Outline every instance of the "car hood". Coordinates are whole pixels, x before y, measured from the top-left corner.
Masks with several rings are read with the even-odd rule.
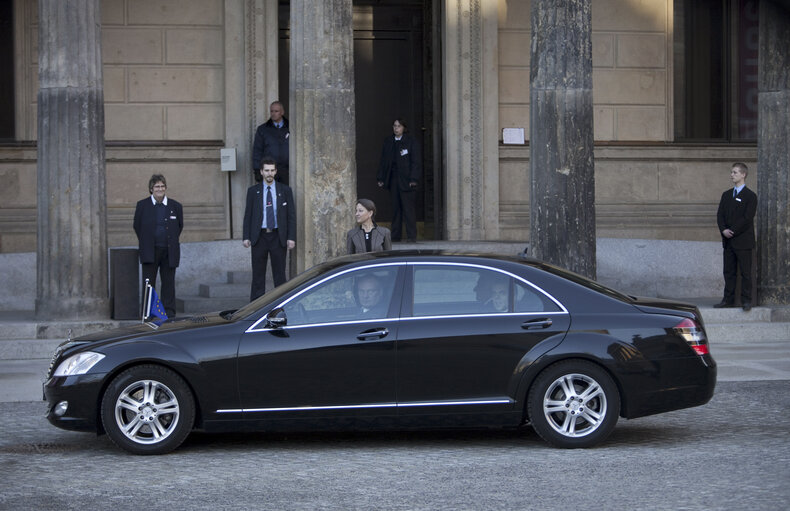
[[[148,337],[161,334],[221,324],[226,324],[230,322],[217,312],[209,314],[166,321],[160,324],[152,323],[140,323],[109,330],[95,332],[79,336],[70,341],[74,344],[82,344],[100,341],[115,341],[144,336]]]
[[[653,314],[673,314],[691,318],[699,318],[699,312],[697,306],[692,304],[665,299],[642,297],[632,297],[632,304],[643,312]]]

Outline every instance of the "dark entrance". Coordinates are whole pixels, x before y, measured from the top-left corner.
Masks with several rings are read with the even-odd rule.
[[[354,52],[355,80],[357,196],[372,199],[377,205],[377,221],[389,226],[392,211],[388,191],[377,187],[376,179],[383,139],[392,133],[392,120],[402,116],[408,125],[409,131],[421,144],[423,156],[423,178],[418,190],[417,209],[418,233],[421,239],[440,239],[442,234],[437,227],[443,223],[439,217],[441,196],[439,172],[441,168],[435,135],[441,115],[441,99],[434,79],[440,76],[438,59],[434,58],[434,48],[438,46],[438,30],[433,29],[438,18],[432,0],[354,0]],[[289,37],[289,2],[281,2],[280,7],[280,57],[279,67],[281,100],[288,106]]]

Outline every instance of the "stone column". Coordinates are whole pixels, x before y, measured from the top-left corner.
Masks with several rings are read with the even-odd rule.
[[[534,0],[532,4],[531,34],[530,155],[531,186],[530,213],[530,252],[533,256],[592,278],[596,275],[595,191],[594,184],[591,16],[591,0]]]
[[[278,83],[279,39],[278,16],[278,0],[246,0],[242,2],[225,2],[225,139],[227,147],[235,147],[237,151],[237,171],[231,173],[229,188],[229,209],[232,237],[239,240],[242,236],[246,191],[255,181],[252,171],[252,147],[256,127],[269,119],[269,104],[280,98]],[[290,112],[286,112],[286,117],[290,117]]]
[[[345,233],[353,223],[353,209],[356,198],[354,72],[353,61],[352,0],[291,0],[290,55],[290,160],[291,182],[296,197],[298,233],[296,250],[298,272],[345,252]]]
[[[37,194],[38,210],[36,315],[43,319],[107,318],[109,314],[107,254],[103,90],[99,0],[39,0],[39,57]]]
[[[790,304],[790,166],[790,29],[790,8],[771,0],[765,0],[759,3],[759,38],[758,105],[759,109],[758,132],[758,158],[757,191],[758,195],[757,240],[759,267],[757,282],[758,292],[757,298],[760,304]]]
[[[499,142],[498,39],[498,13],[496,0],[446,0],[444,12],[444,47],[445,171],[446,175],[445,190],[446,238],[452,240],[499,240]]]

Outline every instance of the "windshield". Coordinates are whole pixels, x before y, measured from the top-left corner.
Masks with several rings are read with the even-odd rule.
[[[267,304],[277,300],[303,284],[324,272],[328,269],[328,265],[319,265],[311,268],[298,275],[294,278],[264,294],[260,297],[234,312],[230,319],[235,320],[242,319],[253,314]]]
[[[301,273],[294,278],[264,294],[260,297],[234,312],[230,318],[232,320],[237,320],[245,318],[255,313],[263,307],[268,304],[276,301],[307,282],[326,272],[343,265],[356,260],[361,260],[370,259],[370,253],[347,256],[341,256],[315,266]]]

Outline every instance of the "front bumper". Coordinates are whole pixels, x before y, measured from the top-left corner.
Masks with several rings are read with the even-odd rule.
[[[44,398],[48,402],[46,417],[51,424],[62,429],[77,431],[101,432],[101,427],[98,419],[101,402],[101,393],[106,373],[89,373],[83,375],[49,378],[43,385]],[[66,411],[61,415],[55,413],[55,407],[64,400],[69,404]]]

